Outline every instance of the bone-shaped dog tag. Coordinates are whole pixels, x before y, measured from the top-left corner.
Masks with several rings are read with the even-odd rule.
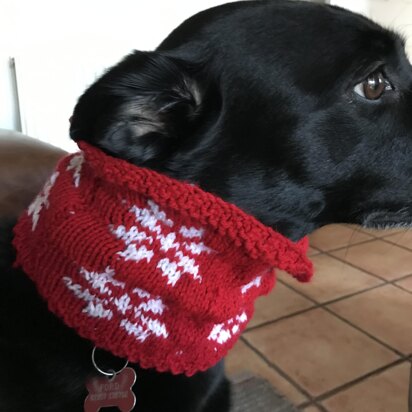
[[[90,377],[86,384],[89,393],[84,404],[84,412],[98,412],[101,408],[112,407],[117,407],[122,412],[128,412],[132,411],[135,405],[136,401],[132,388],[136,381],[136,374],[133,368],[125,368],[124,370],[112,377],[102,376]]]

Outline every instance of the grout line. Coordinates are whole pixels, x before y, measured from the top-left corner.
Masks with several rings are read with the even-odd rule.
[[[306,408],[310,407],[314,407],[318,408],[321,412],[329,412],[324,406],[316,402],[308,401],[297,406],[299,410],[303,410]]]
[[[411,294],[412,294],[412,291],[403,287],[403,286],[397,284],[397,283],[406,279],[412,276],[410,273],[399,278],[393,279],[389,281],[389,279],[386,283],[390,285],[392,285],[398,288]]]
[[[241,339],[246,346],[251,350],[262,360],[272,369],[276,371],[279,375],[295,388],[299,392],[312,401],[315,399],[310,395],[310,393],[303,388],[297,383],[287,374],[280,368],[275,364],[273,363],[264,355],[256,348],[242,335]]]
[[[403,359],[399,359],[379,368],[357,378],[347,383],[333,389],[315,398],[317,402],[321,402],[335,395],[356,385],[360,383],[373,376],[375,376],[401,364],[406,361]]]
[[[315,300],[315,299],[296,289],[291,285],[287,283],[280,279],[277,281],[289,289],[297,293],[311,302],[313,305],[307,308],[292,312],[274,319],[263,322],[250,327],[245,330],[245,333],[255,330],[259,328],[267,326],[290,318],[299,315],[303,314],[311,310],[324,307],[327,305],[333,304],[341,301],[370,291],[382,287],[386,285],[383,283],[376,285],[336,298],[323,302],[319,302]]]
[[[409,289],[405,289],[401,286],[400,286],[395,283],[405,279],[412,276],[412,273],[409,273],[398,278],[389,280],[382,277],[376,274],[365,269],[355,265],[341,257],[333,255],[328,252],[334,252],[345,248],[339,248],[341,249],[336,249],[328,251],[325,251],[317,255],[309,256],[309,259],[316,256],[322,255],[330,257],[339,261],[353,268],[361,271],[383,282],[381,285],[386,284],[393,285],[407,292],[412,293]],[[412,250],[403,247],[393,243],[385,242],[392,246],[397,246],[408,251],[412,253]],[[364,289],[365,291],[375,288],[373,287],[368,289]],[[346,297],[350,297],[353,295],[346,295]],[[355,246],[360,244],[358,242]],[[362,243],[367,243],[366,241]],[[302,295],[305,296],[307,295]]]
[[[377,239],[380,239],[395,235],[399,233],[404,231],[406,232],[411,229],[409,228],[403,228],[401,227],[397,229],[396,227],[388,230],[397,230],[396,232],[385,234],[386,230],[385,229],[379,230],[375,229],[376,233],[381,233],[380,235],[378,234],[373,234],[370,232],[368,232],[368,228],[364,228],[363,226],[357,225],[354,228],[353,224],[348,224],[342,223],[344,224],[339,224],[354,230],[373,237]]]
[[[336,303],[341,301],[361,294],[382,287],[387,285],[383,282],[379,284],[368,287],[364,289],[353,292],[342,296],[321,302],[316,301],[314,298],[311,298],[304,293],[299,290],[295,289],[291,284],[285,283],[281,280],[279,280],[279,282],[291,289],[295,292],[300,293],[301,295],[310,299],[317,303],[316,307],[323,307],[327,305]]]
[[[357,292],[351,295],[340,298],[322,303],[317,302],[316,300],[306,295],[299,290],[295,289],[290,285],[279,280],[283,285],[289,288],[300,295],[306,298],[316,304],[312,307],[282,318],[276,319],[273,321],[266,322],[265,324],[258,325],[245,331],[245,333],[256,329],[265,326],[269,325],[273,323],[277,323],[278,321],[302,314],[311,310],[319,309],[323,309],[332,315],[366,335],[373,340],[378,343],[384,346],[393,352],[397,355],[404,359],[408,357],[408,355],[405,355],[401,352],[395,348],[377,338],[373,335],[356,325],[347,319],[338,314],[327,306],[339,301],[347,299],[347,298],[365,293],[371,290],[386,286],[387,284],[383,283],[379,285],[376,285],[368,289]]]
[[[330,314],[333,315],[345,323],[367,336],[373,340],[377,343],[385,347],[389,350],[393,352],[402,359],[405,360],[407,359],[407,355],[404,354],[397,349],[392,347],[388,344],[386,342],[382,341],[370,333],[361,328],[353,323],[347,319],[338,314],[327,307],[322,308]]]
[[[316,407],[318,407],[319,408],[321,412],[329,412],[322,404],[315,402]]]
[[[391,368],[399,365],[406,361],[408,362],[412,362],[412,357],[401,358],[358,377],[342,385],[336,387],[320,395],[313,397],[307,390],[303,388],[278,366],[272,362],[261,352],[246,339],[242,335],[241,339],[250,350],[251,350],[271,368],[275,370],[280,375],[289,383],[310,400],[308,400],[298,405],[298,408],[307,407],[314,404],[323,411],[328,412],[322,405],[318,404],[326,399],[335,395],[340,392],[348,389],[371,377],[379,374]]]
[[[405,355],[401,352],[395,348],[377,338],[373,335],[358,326],[327,307],[331,303],[326,303],[324,304],[318,304],[301,312],[300,314],[307,312],[311,310],[319,309],[324,310],[335,317],[339,319],[350,326],[354,328],[374,341],[379,344],[385,347],[389,350],[393,352],[398,356],[403,359],[407,359],[408,355]],[[278,319],[261,325],[258,325],[243,332],[246,334],[264,326],[277,323]],[[284,285],[289,287],[297,293],[305,297],[306,297],[303,293],[299,291],[294,289],[288,285]],[[289,318],[297,315],[296,314],[286,317]],[[312,298],[309,299],[315,302]],[[381,288],[384,285],[380,285]]]
[[[359,267],[347,261],[343,258],[327,253],[329,252],[324,252],[324,255],[328,256],[337,260],[351,267],[361,271],[382,281],[383,283],[381,284],[394,284],[394,283],[404,279],[407,278],[412,275],[412,273],[406,274],[407,275],[402,275],[401,277],[389,280],[382,277],[366,270],[366,269]],[[411,249],[409,251],[412,253]]]
[[[405,358],[406,355],[382,341],[377,338],[373,335],[354,324],[348,320],[327,307],[332,302],[326,302],[322,304],[317,303],[313,298],[308,298],[318,304],[312,308],[312,310],[317,309],[322,309],[326,311],[330,314],[336,317],[347,324],[351,326],[372,339],[376,342],[384,346],[399,356]],[[297,293],[305,297],[307,297],[303,293],[287,284],[284,286],[287,286]],[[379,287],[384,287],[384,283],[375,287],[371,288],[372,289]],[[364,293],[363,291],[358,294]]]
[[[412,277],[412,275],[410,274],[408,274],[396,279],[394,279],[391,281],[389,282],[398,282],[406,279],[410,277]]]
[[[398,279],[394,279],[390,281],[385,281],[381,278],[377,278],[382,281],[381,283],[373,286],[367,287],[363,289],[328,300],[321,302],[316,301],[315,299],[306,294],[300,290],[296,289],[292,284],[288,283],[281,279],[277,281],[303,297],[317,304],[313,307],[296,312],[293,314],[298,314],[306,311],[315,307],[322,307],[342,301],[373,290],[378,288],[383,287],[390,285],[394,286],[402,290],[412,294],[412,291],[404,288],[396,283],[401,281],[411,276],[410,274],[405,276]],[[290,317],[289,315],[285,315],[279,318],[272,320],[275,321],[285,318]],[[264,323],[270,323],[271,321],[268,321]]]
[[[326,250],[323,250],[318,248],[322,253],[326,253],[326,254],[330,252],[334,252],[349,248],[353,246],[356,246],[365,244],[373,242],[377,240],[379,240],[379,238],[370,238],[372,239],[367,239],[365,240],[353,243],[348,243],[347,245],[334,248]],[[310,240],[309,242],[309,247],[310,245]],[[313,246],[310,247],[314,248]]]
[[[402,286],[397,284],[398,283],[393,283],[393,286],[396,287],[401,290],[408,293],[412,294],[412,291]]]
[[[308,308],[303,309],[280,317],[272,320],[261,323],[250,327],[245,330],[244,333],[250,332],[260,328],[263,327],[288,319],[295,316],[300,315],[309,311],[317,308],[318,306],[315,305]]]
[[[331,254],[327,252],[324,253],[324,254],[341,262],[342,262],[351,267],[361,271],[374,277],[375,278],[379,279],[385,283],[389,283],[392,282],[388,280],[365,269],[355,265],[350,262],[346,261],[346,257],[344,258],[339,257]]]
[[[353,243],[350,243],[347,245],[339,247],[326,250],[323,250],[318,247],[310,245],[310,240],[309,242],[309,246],[313,249],[315,249],[323,253],[329,254],[331,252],[335,252],[355,246],[362,245],[373,242],[373,241],[380,240],[392,246],[397,246],[400,248],[412,253],[412,249],[394,242],[390,241],[388,238],[397,234],[397,233],[392,234],[384,236],[379,236],[381,237],[374,236],[368,233],[362,232],[362,233],[370,236],[373,238]],[[316,256],[316,254],[315,254],[311,256]]]
[[[343,258],[333,255],[332,252],[345,249],[345,248],[341,248],[339,249],[335,249],[330,251],[326,251],[322,252],[322,255],[332,258],[344,263],[349,266],[372,276],[386,283],[390,281],[375,274],[353,264],[344,259],[347,257]],[[357,244],[353,246],[357,246],[359,244]],[[349,247],[345,247],[348,248],[351,246],[347,246]],[[313,255],[316,256],[320,256],[318,255]],[[367,243],[369,242],[365,242],[363,243]],[[310,256],[309,259],[311,258]],[[410,275],[405,275],[408,276]]]
[[[407,251],[412,253],[412,251],[411,249],[407,247],[394,242],[392,242],[386,238],[381,239],[381,240],[391,246],[396,246]]]
[[[390,284],[398,287],[410,293],[412,293],[411,291],[406,289],[396,284],[396,283],[405,279],[412,276],[412,273],[407,274],[397,278],[389,280],[382,277],[366,270],[347,261],[343,258],[333,255],[327,251],[321,253],[321,255],[327,256],[337,260],[351,267],[361,271],[381,281],[381,285],[385,285]],[[408,251],[412,253],[412,250],[407,249]],[[350,294],[345,296],[350,297]],[[311,255],[314,256],[320,256],[318,255]],[[285,284],[283,281],[279,280]],[[365,291],[367,290],[369,289],[365,289]],[[395,244],[390,244],[393,245]],[[332,252],[334,251],[329,251]]]
[[[380,284],[334,299],[321,303],[303,293],[287,283],[279,279],[280,283],[312,302],[313,306],[289,314],[254,326],[245,331],[246,334],[255,330],[310,311],[316,309],[323,309],[328,313],[367,336],[374,341],[397,355],[398,359],[389,364],[367,373],[343,385],[337,387],[321,395],[314,397],[297,383],[286,373],[274,363],[273,363],[262,353],[249,342],[246,337],[240,337],[246,346],[251,350],[271,368],[274,370],[301,393],[310,399],[298,405],[299,410],[313,405],[323,412],[328,412],[326,408],[318,402],[320,402],[369,378],[385,371],[406,361],[412,364],[412,354],[405,355],[399,351],[374,336],[333,311],[327,306],[332,304],[390,284],[409,293],[411,292],[396,284],[398,282],[411,276],[411,274],[405,275],[397,279],[388,280],[354,265],[341,258],[330,254],[332,252],[378,240],[382,240],[389,245],[399,247],[412,253],[412,250],[389,241],[386,241],[382,235],[378,237],[366,232],[373,238],[366,241],[327,251],[318,250],[317,247],[312,247],[320,252],[308,256],[311,258],[316,256],[325,255],[335,259],[374,277],[380,280]]]
[[[325,253],[320,251],[318,252],[309,254],[306,256],[310,259],[316,256],[318,256],[323,254]]]

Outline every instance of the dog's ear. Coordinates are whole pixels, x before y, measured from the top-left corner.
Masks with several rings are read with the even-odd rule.
[[[114,155],[139,164],[156,160],[176,149],[190,132],[200,112],[202,103],[202,94],[199,83],[195,78],[195,68],[180,60],[154,52],[140,52],[136,51],[107,72],[88,89],[80,98],[76,106],[71,120],[70,135],[75,141],[84,140]]]

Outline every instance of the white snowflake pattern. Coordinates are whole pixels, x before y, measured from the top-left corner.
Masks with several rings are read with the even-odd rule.
[[[242,294],[246,294],[251,288],[256,287],[260,287],[262,278],[261,276],[257,276],[257,277],[247,284],[243,285],[241,288],[241,292]]]
[[[72,171],[73,169],[73,179],[74,185],[77,189],[80,185],[81,171],[84,161],[84,156],[82,152],[80,152],[72,157],[70,160],[69,164],[66,169],[66,171]]]
[[[181,227],[179,233],[189,241],[178,242],[177,237],[177,233],[172,230],[175,225],[173,221],[160,208],[157,204],[149,200],[146,208],[141,208],[137,206],[132,206],[130,211],[135,215],[137,226],[133,226],[128,230],[122,225],[115,227],[110,227],[111,232],[119,239],[123,240],[125,244],[125,250],[117,253],[126,260],[132,260],[137,262],[143,260],[149,263],[155,257],[154,248],[159,245],[162,252],[174,251],[174,258],[164,257],[160,257],[157,263],[157,267],[167,279],[167,285],[175,286],[184,274],[191,276],[195,280],[201,282],[202,278],[199,267],[194,258],[187,254],[189,252],[193,255],[199,255],[205,253],[209,254],[214,252],[202,242],[193,240],[195,237],[201,239],[204,233],[203,229]],[[160,223],[164,223],[169,233],[165,234]]]
[[[28,215],[32,217],[32,231],[35,230],[39,220],[41,209],[42,211],[43,207],[48,208],[49,206],[49,200],[50,192],[55,183],[58,176],[59,176],[59,172],[54,172],[44,186],[41,192],[34,200],[31,204],[28,209]]]
[[[223,323],[217,324],[214,325],[207,339],[213,341],[221,345],[225,343],[240,331],[240,326],[248,321],[248,318],[245,312],[235,317],[230,319]]]
[[[138,288],[133,289],[132,293],[124,293],[125,283],[115,279],[115,274],[112,268],[108,267],[101,273],[88,271],[84,268],[80,269],[79,273],[89,285],[88,289],[76,283],[69,277],[64,277],[63,280],[67,288],[79,299],[87,303],[82,312],[91,317],[112,320],[116,312],[119,316],[119,326],[125,330],[129,335],[133,335],[138,341],[143,342],[151,336],[154,336],[166,339],[169,334],[165,324],[160,320],[152,317],[152,315],[161,316],[167,308],[160,297],[153,296],[148,292]]]

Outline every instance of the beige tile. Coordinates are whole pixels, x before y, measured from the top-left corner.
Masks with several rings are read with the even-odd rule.
[[[385,241],[389,242],[405,247],[409,249],[412,249],[412,230],[407,230],[409,231],[403,231],[393,235],[385,237]]]
[[[285,282],[295,289],[303,293],[309,297],[321,303],[370,288],[383,283],[383,281],[332,257],[325,255],[319,255],[311,258],[314,264],[315,270],[314,278],[308,283],[300,283],[286,274],[279,274],[281,280]]]
[[[372,236],[382,238],[382,237],[386,237],[394,234],[401,233],[407,231],[407,229],[400,228],[386,229],[369,229],[361,227],[359,227],[359,230]]]
[[[358,295],[354,296],[333,304],[329,306],[332,310],[364,330],[393,347],[406,354],[412,353],[412,295],[392,285],[386,285]]]
[[[308,250],[308,251],[307,255],[309,256],[313,256],[318,254],[322,252],[321,251],[315,248],[310,246]]]
[[[397,356],[362,333],[322,309],[316,309],[245,333],[244,337],[272,362],[277,365],[295,381],[314,396],[318,396],[395,360]]]
[[[397,282],[396,283],[396,284],[404,289],[409,291],[412,292],[412,276],[410,276]]]
[[[353,246],[347,249],[333,252],[330,253],[366,271],[374,274],[388,280],[392,280],[412,274],[412,252],[380,240],[375,241]]]
[[[372,376],[364,381],[339,393],[331,398],[323,402],[323,405],[331,412],[408,412],[408,407],[407,403],[408,397],[409,376],[410,364],[406,362],[402,364],[385,371],[377,375]]]
[[[311,301],[303,297],[286,286],[278,282],[275,288],[269,295],[258,299],[255,304],[255,312],[254,316],[248,326],[254,326],[277,319],[284,316],[306,309],[314,305]]]
[[[261,377],[270,382],[273,386],[276,389],[286,397],[293,403],[297,405],[302,403],[307,400],[306,396],[303,394],[277,372],[272,368],[245,344],[241,341],[239,341],[226,358],[225,363],[228,376],[242,375],[248,372]]]
[[[358,230],[358,229],[342,225],[328,225],[316,231],[310,235],[310,245],[322,251],[327,251],[344,247],[362,242],[372,238],[371,236]]]
[[[310,407],[303,409],[302,412],[320,412],[320,409],[314,406],[310,406]]]

